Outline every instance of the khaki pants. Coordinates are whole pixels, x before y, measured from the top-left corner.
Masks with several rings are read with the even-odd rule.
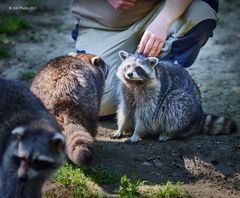
[[[118,80],[116,76],[116,71],[121,62],[118,53],[121,50],[125,50],[134,53],[144,31],[151,22],[159,13],[163,6],[164,2],[160,2],[145,18],[126,28],[109,28],[84,19],[79,20],[79,35],[76,42],[76,50],[84,50],[88,53],[99,55],[106,62],[108,73],[105,84],[105,90],[102,99],[100,112],[100,116],[113,114],[116,112],[117,102],[117,86]],[[162,50],[159,58],[163,57],[170,53],[171,49],[172,43],[185,35],[190,30],[199,23],[205,20],[210,19],[217,20],[217,13],[206,3],[199,0],[195,0],[183,15],[171,25],[168,37]]]

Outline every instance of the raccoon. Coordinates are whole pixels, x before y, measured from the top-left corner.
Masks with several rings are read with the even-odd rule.
[[[129,130],[133,130],[133,134],[127,143],[135,143],[145,135],[149,134],[158,136],[160,141],[165,141],[174,138],[184,138],[194,133],[215,134],[227,134],[237,130],[237,125],[233,120],[223,117],[211,115],[205,115],[202,108],[200,92],[196,84],[184,68],[176,64],[168,62],[159,62],[158,58],[154,57],[146,57],[139,54],[130,54],[124,51],[120,51],[119,54],[123,62],[118,68],[117,75],[120,80],[119,85],[119,102],[117,114],[118,122],[118,130],[113,134],[112,138],[118,138],[122,135],[123,131]]]
[[[70,53],[70,55],[58,57],[52,60],[45,65],[43,67],[33,80],[31,87],[31,89],[43,102],[49,110],[56,118],[62,126],[66,140],[66,152],[70,160],[77,165],[81,166],[89,165],[93,158],[92,153],[94,138],[97,132],[98,111],[99,112],[101,98],[103,91],[105,76],[105,63],[100,57],[89,54],[82,54]]]
[[[55,119],[47,110],[37,97],[31,93],[29,89],[19,82],[0,78],[0,162],[0,198],[41,198],[41,189],[44,182],[51,174],[55,170],[65,163],[64,146],[64,138],[60,127]]]

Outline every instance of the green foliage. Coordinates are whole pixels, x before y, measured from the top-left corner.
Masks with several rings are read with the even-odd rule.
[[[71,196],[74,198],[94,198],[101,197],[96,193],[98,192],[93,192],[86,188],[82,186],[78,187],[74,187],[71,191]]]
[[[230,3],[224,2],[226,3],[220,3],[220,11],[225,14],[228,13],[235,11],[238,11],[240,7],[240,2],[238,1],[234,2],[236,3],[232,3],[228,2]]]
[[[57,197],[53,194],[55,193],[49,192],[45,192],[47,193],[43,194],[43,197],[46,198],[54,198]]]
[[[236,109],[231,108],[233,107],[227,107],[229,108],[225,108],[223,113],[225,117],[226,116],[229,117],[234,117],[232,116],[236,115],[237,112]]]
[[[71,197],[76,198],[88,198],[100,197],[100,196],[95,189],[91,188],[92,189],[89,188],[88,183],[90,183],[90,179],[85,176],[83,169],[82,169],[75,165],[71,164],[67,164],[62,168],[58,170],[53,180],[63,185],[64,185],[65,188],[70,188]]]
[[[67,164],[62,168],[58,170],[54,178],[54,180],[64,185],[72,185],[70,184],[83,185],[84,187],[85,183],[85,176],[83,172],[83,170],[76,166],[71,164]]]
[[[192,197],[190,192],[187,190],[182,188],[182,183],[180,182],[175,183],[177,184],[173,184],[173,183],[169,181],[158,190],[153,190],[149,191],[146,195],[146,197],[161,198],[188,198]]]
[[[135,181],[137,182],[132,182],[130,179],[129,180],[125,174],[121,179],[121,183],[119,189],[114,192],[117,192],[119,194],[120,198],[133,198],[137,196],[139,196],[139,192],[138,192],[140,185],[144,182],[140,182],[140,180]]]
[[[0,37],[0,44],[6,45],[14,43],[13,42],[13,40],[11,38],[4,34],[1,34]]]
[[[73,186],[71,193],[72,197],[88,197],[89,191],[86,183],[86,179],[82,169],[81,169],[78,167],[71,164],[68,164],[59,170],[57,172],[55,176],[54,180],[64,185],[65,186]]]
[[[24,80],[28,80],[34,77],[35,73],[31,71],[24,71],[26,72],[22,72],[21,75],[21,79]]]
[[[94,198],[105,197],[102,193],[96,189],[92,183],[95,182],[99,184],[112,184],[116,182],[119,178],[115,172],[107,170],[102,167],[90,168],[86,169],[82,169],[75,165],[71,164],[66,164],[63,168],[59,169],[52,180],[52,182],[56,182],[62,185],[67,191],[69,196],[73,198]],[[145,187],[146,182],[143,182],[139,180],[135,181],[132,181],[125,175],[121,177],[120,184],[119,188],[115,191],[120,198],[133,198],[137,197],[152,198],[189,198],[192,196],[188,190],[182,188],[182,183],[177,181],[176,185],[169,181],[158,189],[157,190],[151,187],[150,189],[144,192],[140,191],[140,187]],[[57,192],[47,192],[44,197],[51,198],[55,197]]]
[[[84,173],[94,182],[101,185],[104,184],[112,184],[118,182],[120,177],[116,172],[117,171],[112,170],[108,170],[103,167],[99,166],[95,168],[89,168],[84,170]]]
[[[18,32],[22,30],[27,28],[27,23],[24,19],[14,16],[9,16],[11,17],[2,18],[0,22],[0,34],[13,34]]]
[[[0,58],[3,58],[11,56],[10,55],[9,51],[6,49],[0,48]]]

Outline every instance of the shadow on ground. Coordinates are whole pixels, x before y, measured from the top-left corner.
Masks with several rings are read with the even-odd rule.
[[[119,140],[113,140],[109,138],[111,130],[109,128],[117,128],[113,119],[112,121],[100,123],[99,134],[96,142],[95,159],[94,164],[109,168],[111,170],[115,170],[121,175],[127,174],[129,177],[149,181],[155,184],[162,184],[169,180],[175,182],[180,181],[186,184],[194,183],[203,179],[207,181],[211,181],[214,184],[233,189],[240,190],[240,156],[240,134],[238,133],[232,135],[214,136],[198,135],[190,137],[184,140],[172,140],[162,143],[155,139],[145,139],[136,144],[130,145],[123,142],[128,138],[124,138]],[[114,186],[102,186],[107,192],[112,192]]]

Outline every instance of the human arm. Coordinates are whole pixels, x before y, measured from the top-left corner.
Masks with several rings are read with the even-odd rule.
[[[172,23],[182,15],[187,8],[192,2],[194,0],[166,0],[165,4],[162,10],[146,29],[142,37],[138,46],[138,52],[150,56],[158,56],[166,40],[168,33],[168,31]]]
[[[127,10],[133,7],[134,5],[135,7],[135,4],[136,0],[107,0],[108,2],[113,8],[118,9]]]

